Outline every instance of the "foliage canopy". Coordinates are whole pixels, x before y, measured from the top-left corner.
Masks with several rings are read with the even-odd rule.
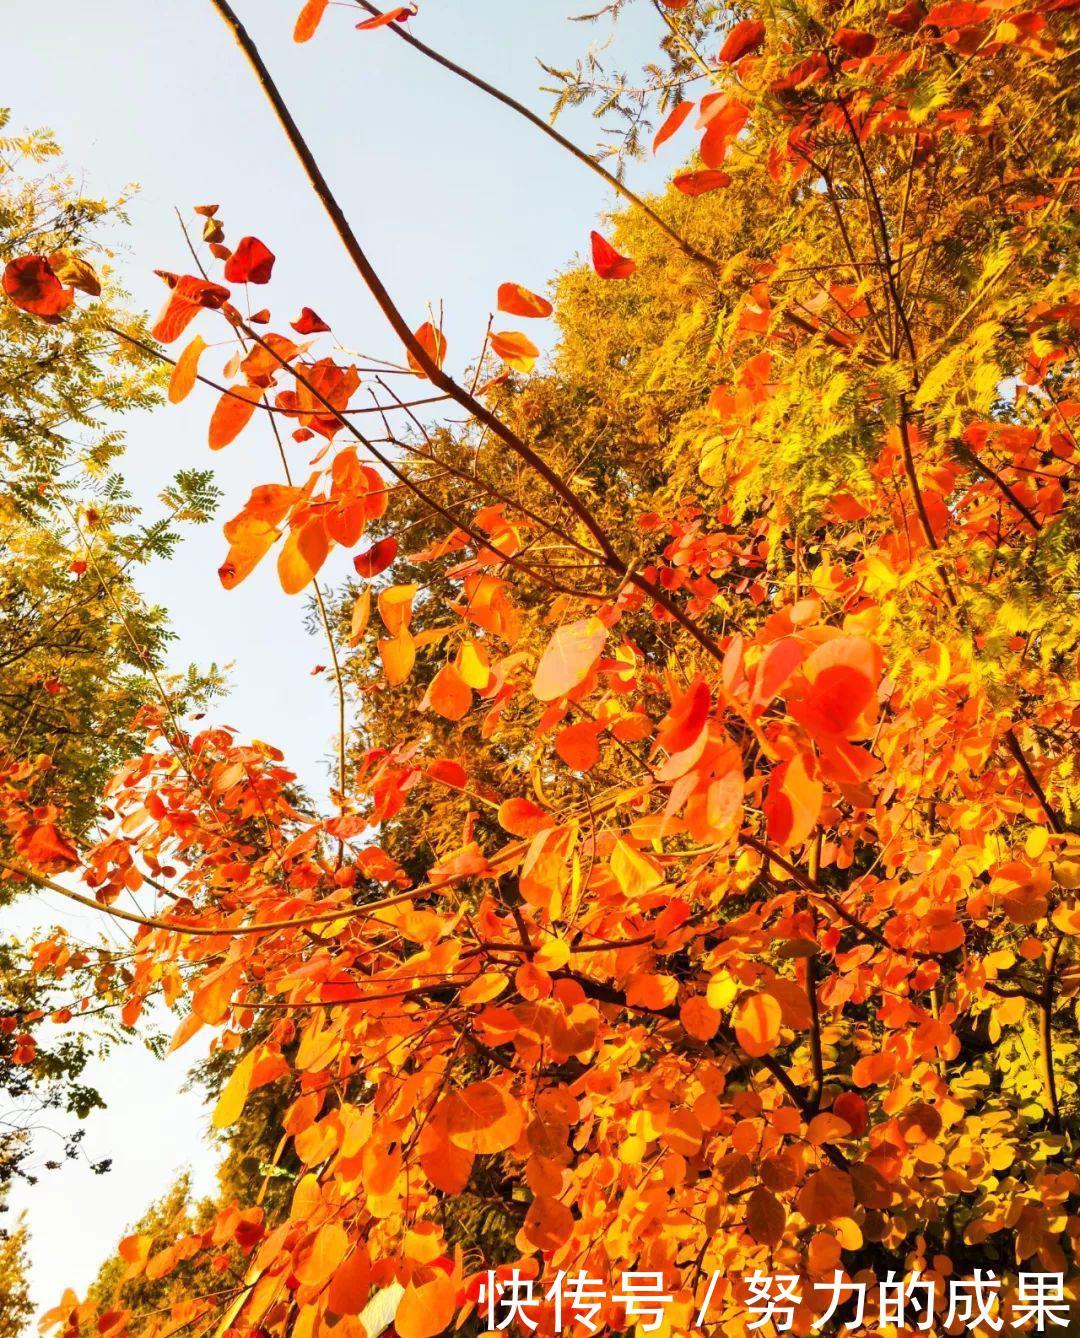
[[[127,1264],[110,1309],[68,1294],[50,1319],[66,1334],[162,1335],[201,1324],[219,1332],[362,1337],[366,1306],[399,1296],[395,1327],[401,1338],[429,1338],[474,1313],[481,1272],[494,1265],[616,1281],[627,1270],[660,1271],[674,1295],[673,1333],[692,1329],[710,1272],[720,1273],[709,1321],[725,1333],[747,1332],[738,1276],[778,1268],[811,1281],[901,1268],[939,1278],[956,1261],[1003,1277],[1007,1314],[1020,1267],[1065,1273],[1075,1296],[1077,1088],[1076,469],[1079,176],[1075,12],[1063,2],[740,6],[737,14],[705,0],[617,0],[604,21],[653,23],[661,36],[634,117],[656,108],[658,153],[691,155],[661,198],[643,200],[611,176],[628,204],[547,299],[509,277],[470,367],[430,319],[405,318],[335,197],[254,44],[226,0],[216,0],[359,275],[404,351],[388,372],[341,362],[314,308],[291,320],[264,307],[275,256],[259,237],[230,240],[212,205],[197,273],[165,273],[165,307],[152,329],[169,346],[197,327],[234,342],[209,422],[209,447],[226,449],[242,431],[270,439],[274,471],[227,524],[220,579],[228,589],[273,552],[287,596],[310,590],[325,627],[342,714],[337,783],[327,813],[299,802],[285,759],[269,744],[182,729],[166,698],[144,707],[147,747],[114,772],[106,791],[111,823],[100,837],[45,849],[27,820],[15,875],[59,888],[55,871],[78,872],[91,902],[131,919],[116,903],[124,889],[156,893],[157,910],[139,921],[130,971],[104,988],[131,1023],[159,992],[181,1014],[174,1044],[213,1028],[221,1080],[213,1124],[223,1131],[266,1103],[263,1128],[242,1135],[257,1169],[209,1222],[126,1239]],[[6,287],[15,305],[45,321],[67,321],[76,301],[62,265],[27,249]],[[138,1289],[203,1255],[224,1285],[148,1310]],[[411,8],[380,12],[372,4],[359,41],[408,41],[418,56],[446,60],[423,44]],[[204,378],[205,334],[179,346],[169,397],[179,399]],[[357,583],[329,600],[317,583],[331,551],[354,548]],[[596,61],[569,75],[565,102],[611,96]],[[342,19],[324,0],[307,0],[295,29],[300,42]],[[527,333],[505,324],[550,319],[561,341],[549,365]],[[61,936],[38,946],[37,966],[50,979],[64,978],[70,956]]]

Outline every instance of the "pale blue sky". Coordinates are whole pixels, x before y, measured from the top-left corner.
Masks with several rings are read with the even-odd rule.
[[[257,233],[279,256],[268,299],[282,325],[305,303],[316,308],[350,347],[395,358],[401,353],[340,249],[243,60],[207,0],[51,0],[5,0],[3,102],[11,107],[14,126],[50,125],[63,143],[67,161],[89,192],[116,196],[130,181],[140,184],[118,266],[137,303],[155,311],[165,292],[152,270],[187,267],[172,207],[218,201],[231,238]],[[614,203],[611,191],[528,125],[418,56],[387,32],[355,33],[352,7],[333,5],[314,41],[297,48],[290,35],[301,0],[232,0],[261,49],[357,230],[403,311],[423,321],[428,303],[445,302],[450,365],[458,368],[478,346],[497,285],[508,279],[539,289],[583,247],[598,216]],[[309,674],[326,652],[303,632],[303,601],[283,596],[270,559],[233,593],[221,590],[215,573],[225,551],[219,524],[193,534],[171,563],[157,564],[142,577],[145,592],[168,607],[178,638],[175,663],[233,661],[232,694],[215,712],[216,720],[277,744],[315,791],[325,782],[332,709],[327,681]],[[65,1283],[84,1288],[125,1229],[187,1162],[209,1187],[212,1161],[202,1141],[205,1118],[196,1095],[179,1093],[189,1058],[182,1053],[163,1066],[132,1046],[94,1071],[111,1107],[88,1122],[87,1154],[114,1157],[114,1171],[102,1181],[76,1165],[45,1177],[38,1188],[15,1195],[33,1226],[34,1298],[51,1304]],[[549,104],[536,58],[566,66],[607,30],[565,20],[590,8],[589,0],[424,0],[414,32],[545,113]],[[213,467],[225,496],[222,519],[238,511],[253,484],[278,479],[272,440],[254,424],[227,450],[212,455],[205,446],[210,394],[196,391],[185,404],[125,421],[130,445],[123,472],[147,506],[178,467]],[[631,8],[619,45],[630,65],[635,51],[655,50],[659,20],[645,4]],[[590,149],[598,139],[596,123],[579,112],[559,125]],[[18,923],[53,923],[54,900],[18,913]],[[660,178],[652,164],[631,169],[634,184],[648,187]],[[348,572],[348,556],[339,552],[325,570],[332,582]],[[64,915],[73,930],[90,934],[93,918]],[[669,145],[663,164],[670,171],[677,151]]]

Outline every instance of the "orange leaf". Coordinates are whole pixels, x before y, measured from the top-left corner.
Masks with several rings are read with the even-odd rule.
[[[663,874],[654,863],[625,841],[619,840],[615,845],[610,858],[611,869],[624,895],[631,899],[639,897],[661,885],[663,881]]]
[[[799,704],[800,718],[813,733],[833,733],[849,739],[867,737],[873,729],[877,712],[876,705],[877,689],[883,673],[883,660],[880,648],[867,638],[859,636],[837,636],[817,647],[806,659],[802,670],[811,687]]]
[[[209,447],[214,450],[220,449],[232,442],[250,420],[263,393],[259,386],[239,385],[223,394],[216,405],[209,424]]]
[[[302,590],[314,579],[328,555],[329,543],[324,523],[321,518],[315,518],[290,531],[278,559],[278,572],[280,584],[286,594],[295,594]]]
[[[327,1295],[327,1309],[337,1315],[358,1315],[366,1305],[371,1283],[371,1267],[369,1253],[366,1245],[360,1241],[333,1275]]]
[[[165,279],[170,285],[171,291],[151,331],[153,337],[163,343],[169,343],[178,337],[200,311],[206,309],[219,309],[229,298],[230,290],[222,285],[216,284],[197,276],[186,275],[180,276],[165,274]]]
[[[700,155],[706,167],[716,169],[721,167],[731,143],[743,128],[749,116],[749,107],[730,94],[711,94],[702,99],[698,125],[707,127],[700,146]]]
[[[833,35],[834,44],[851,57],[857,59],[865,58],[873,52],[877,43],[876,37],[871,33],[857,29],[841,27]]]
[[[684,1028],[689,1035],[701,1041],[708,1041],[715,1035],[720,1026],[721,1014],[709,1005],[704,996],[696,995],[685,1000],[680,1006],[680,1019]]]
[[[450,1141],[459,1147],[476,1154],[491,1154],[504,1151],[516,1143],[521,1133],[523,1121],[521,1108],[514,1098],[490,1081],[481,1081],[473,1084],[453,1094],[449,1101],[448,1116],[448,1129]]]
[[[378,611],[387,631],[393,636],[410,625],[412,610],[412,601],[417,589],[416,584],[390,586],[378,595]]]
[[[304,306],[299,317],[294,321],[290,322],[291,327],[299,334],[304,335],[329,331],[330,327],[310,306]]]
[[[598,276],[604,279],[623,279],[633,274],[637,267],[634,260],[619,253],[596,230],[590,233],[593,267]]]
[[[540,351],[523,333],[510,331],[492,333],[490,341],[493,352],[515,370],[525,373],[531,372]]]
[[[520,798],[512,798],[505,801],[499,806],[498,819],[501,826],[509,833],[521,837],[529,837],[555,824],[555,819],[553,815],[531,801]]]
[[[176,362],[169,382],[168,397],[171,403],[179,403],[189,394],[197,378],[199,358],[207,346],[201,336],[196,335],[185,348]]]
[[[329,4],[329,0],[306,0],[294,26],[293,40],[298,43],[306,42],[313,36],[319,25]]]
[[[565,728],[556,736],[555,745],[559,757],[571,768],[578,771],[588,771],[600,758],[599,735],[603,726],[590,721],[584,721]]]
[[[554,1196],[537,1195],[531,1203],[523,1225],[523,1233],[530,1245],[539,1250],[552,1251],[565,1244],[573,1232],[574,1218],[569,1208]]]
[[[226,560],[217,571],[224,589],[232,589],[249,575],[273,545],[279,536],[279,532],[274,525],[264,520],[246,516],[242,525],[236,525]]]
[[[850,1175],[838,1169],[826,1168],[812,1174],[796,1198],[796,1207],[810,1225],[823,1225],[839,1217],[850,1216],[855,1206],[852,1181]]]
[[[401,1298],[394,1319],[394,1329],[400,1338],[433,1338],[449,1326],[455,1314],[456,1286],[453,1279],[441,1270],[436,1269],[431,1280],[420,1285],[410,1281]]]
[[[533,695],[542,701],[552,701],[570,692],[587,678],[603,649],[607,638],[607,629],[599,618],[594,615],[560,627],[549,641],[535,672],[532,687]]]
[[[645,973],[634,977],[629,984],[626,993],[627,1005],[654,1011],[666,1009],[675,999],[678,989],[678,983],[672,975]]]
[[[545,298],[520,285],[513,283],[502,283],[498,290],[497,303],[498,309],[513,315],[530,318],[545,318],[551,315],[553,310],[552,304]]]
[[[78,853],[53,822],[46,822],[29,826],[22,833],[18,842],[19,851],[29,862],[38,867],[48,867],[58,864],[74,865],[78,863]]]
[[[451,663],[443,665],[430,684],[425,699],[428,705],[447,720],[456,721],[462,719],[469,711],[472,705],[472,691]]]
[[[172,1038],[169,1048],[169,1053],[175,1051],[191,1039],[204,1024],[201,1018],[193,1010],[178,1026]]]
[[[411,674],[415,661],[415,643],[407,628],[404,625],[393,639],[383,639],[378,641],[378,650],[387,682],[392,686],[397,686],[406,681]]]
[[[782,1203],[764,1187],[759,1185],[753,1190],[747,1203],[746,1224],[751,1236],[758,1244],[774,1248],[782,1241],[787,1215]]]
[[[357,30],[373,30],[394,23],[401,23],[418,13],[415,4],[403,5],[361,22],[356,25]]]
[[[754,1057],[760,1057],[770,1052],[775,1046],[779,1037],[782,1015],[780,1005],[773,996],[765,994],[754,994],[745,999],[738,1009],[734,1024],[735,1035],[740,1045],[746,1053]]]
[[[331,1222],[320,1227],[303,1257],[294,1270],[298,1279],[307,1286],[320,1287],[331,1279],[343,1261],[349,1249],[350,1241],[348,1234],[341,1225]]]
[[[445,358],[447,345],[443,333],[430,322],[426,322],[415,331],[415,337],[431,362],[441,369]],[[427,377],[428,373],[411,350],[407,350],[408,365],[421,377]]]
[[[421,1129],[418,1148],[421,1165],[425,1174],[433,1186],[449,1194],[458,1194],[463,1190],[470,1177],[475,1159],[473,1153],[449,1142],[447,1115],[451,1104],[448,1100],[438,1107],[433,1117],[425,1121]]]
[[[768,791],[763,805],[769,839],[784,848],[802,844],[813,831],[820,814],[824,792],[822,784],[807,773],[801,754],[796,754],[793,758],[777,767],[770,777]]]
[[[854,1092],[846,1092],[839,1095],[833,1103],[832,1110],[835,1115],[846,1122],[855,1136],[859,1136],[866,1130],[868,1123],[867,1103],[863,1097]]]
[[[685,692],[672,701],[671,709],[661,722],[656,738],[657,744],[671,754],[681,753],[697,741],[708,720],[711,704],[710,688],[702,677],[698,676]]]

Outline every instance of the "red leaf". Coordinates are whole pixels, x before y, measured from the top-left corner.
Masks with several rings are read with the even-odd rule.
[[[355,570],[363,579],[372,579],[383,571],[393,562],[398,550],[398,540],[391,536],[380,540],[364,552],[356,555],[353,560]]]
[[[886,23],[895,28],[907,34],[913,33],[922,23],[926,13],[922,0],[909,0],[906,4],[896,10],[889,11],[886,16]]]
[[[64,287],[54,273],[45,257],[38,255],[29,255],[8,262],[3,275],[3,290],[15,306],[52,324],[60,320],[60,314],[70,306],[74,297],[73,289]]]
[[[963,28],[977,25],[987,21],[992,11],[988,5],[972,3],[967,0],[955,0],[955,3],[945,3],[934,7],[926,17],[926,23],[941,28]]]
[[[202,309],[219,309],[229,298],[230,292],[228,288],[204,279],[199,276],[186,275],[178,277],[167,274],[162,274],[172,290],[151,331],[154,338],[165,343],[174,341]]]
[[[682,193],[689,196],[696,197],[727,186],[731,179],[726,172],[710,169],[683,173],[673,178],[673,185]]]
[[[563,729],[556,737],[555,746],[559,757],[571,768],[578,771],[588,771],[600,758],[599,735],[603,726],[591,721],[583,721]]]
[[[734,64],[744,56],[757,49],[762,44],[765,34],[765,24],[760,20],[747,19],[735,24],[728,34],[718,56],[718,61],[722,63]]]
[[[679,104],[670,112],[658,130],[653,142],[653,152],[676,133],[693,111],[696,104],[691,101]]]
[[[856,1093],[850,1092],[844,1092],[833,1103],[832,1109],[834,1114],[847,1123],[856,1137],[864,1132],[868,1124],[867,1107],[865,1099]]]
[[[707,723],[711,706],[711,695],[709,687],[703,678],[698,676],[683,695],[673,702],[671,710],[661,723],[656,742],[670,754],[679,753],[695,742]]]
[[[429,765],[426,774],[433,780],[450,787],[460,789],[464,788],[467,782],[467,773],[461,764],[448,759],[439,759]]]
[[[260,240],[252,236],[245,236],[238,244],[224,268],[224,276],[227,282],[232,283],[250,282],[257,284],[263,284],[269,281],[276,257]]]
[[[394,23],[400,23],[417,14],[417,6],[411,3],[410,5],[400,6],[364,21],[356,25],[358,30],[371,30]]]
[[[717,169],[721,167],[730,145],[744,126],[749,115],[749,107],[729,94],[707,95],[702,101],[698,126],[707,126],[700,147],[701,158],[707,167]]]
[[[592,262],[596,273],[603,279],[621,279],[629,277],[636,269],[636,262],[618,253],[597,231],[591,231]]]
[[[532,318],[544,318],[550,316],[553,310],[552,304],[545,298],[520,285],[512,283],[504,283],[499,286],[497,304],[499,310],[515,315]]]
[[[331,329],[311,307],[304,306],[299,317],[294,321],[290,323],[292,328],[299,334],[304,335],[328,331]]]
[[[862,58],[871,54],[876,46],[878,40],[871,34],[864,31],[842,27],[836,31],[833,37],[833,43],[848,55],[854,58]]]
[[[842,635],[827,641],[813,651],[804,664],[804,674],[810,685],[802,705],[801,717],[812,733],[824,732],[851,738],[862,737],[866,729],[872,728],[873,719],[862,718],[875,706],[877,689],[883,670],[881,650],[865,637]],[[876,716],[876,708],[870,714]]]

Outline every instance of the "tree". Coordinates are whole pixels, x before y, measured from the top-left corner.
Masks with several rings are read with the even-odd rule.
[[[0,1297],[3,1301],[3,1308],[0,1312],[0,1335],[4,1338],[18,1338],[23,1331],[23,1326],[33,1313],[26,1280],[27,1258],[26,1253],[27,1229],[21,1222],[14,1232],[3,1232],[0,1236]]]
[[[536,1282],[532,1318],[554,1328],[551,1280],[584,1270],[601,1288],[598,1328],[628,1327],[625,1274],[660,1273],[672,1328],[750,1332],[743,1276],[780,1271],[797,1276],[800,1331],[810,1331],[815,1285],[885,1274],[994,1271],[1008,1316],[1021,1270],[1062,1273],[1076,1291],[1077,844],[1075,830],[1076,327],[1075,16],[1053,0],[1032,9],[961,4],[729,11],[695,0],[607,6],[620,21],[662,21],[663,43],[639,105],[662,104],[657,147],[697,134],[693,156],[658,200],[633,195],[555,294],[563,342],[545,373],[529,336],[493,323],[466,376],[433,320],[413,328],[386,289],[246,30],[226,0],[210,0],[236,38],[350,259],[378,302],[424,394],[360,399],[360,371],[244,313],[241,286],[271,282],[274,253],[251,234],[231,243],[220,218],[204,225],[215,270],[175,276],[154,334],[170,344],[196,319],[237,339],[236,377],[212,410],[211,445],[269,429],[283,467],[226,526],[221,582],[232,588],[274,549],[285,594],[312,588],[332,546],[358,548],[347,634],[330,641],[340,693],[363,703],[353,748],[343,723],[334,811],[317,817],[295,803],[281,754],[212,728],[190,737],[161,711],[148,747],[109,787],[120,828],[82,854],[83,874],[106,910],[123,881],[145,867],[178,898],[139,924],[129,1008],[160,987],[185,1006],[176,1043],[209,1025],[229,1073],[212,1118],[226,1130],[271,1086],[288,1101],[276,1131],[298,1170],[281,1221],[259,1223],[224,1205],[191,1249],[236,1246],[250,1261],[228,1290],[168,1318],[112,1310],[104,1333],[162,1333],[180,1319],[277,1334],[362,1333],[389,1296],[401,1338],[429,1338],[476,1312],[489,1267]],[[362,2],[364,41],[399,41],[476,83],[388,12]],[[495,304],[518,321],[548,317],[549,300],[506,282]],[[69,1295],[53,1316],[71,1334],[105,1320]],[[886,1324],[846,1298],[831,1323],[870,1335]],[[318,447],[306,482],[292,478],[283,433]],[[195,386],[203,335],[178,355],[173,395]],[[341,16],[310,0],[296,24],[298,41]],[[607,171],[498,90],[480,84],[600,172]],[[136,1253],[161,1275],[178,1258],[144,1240]],[[453,1226],[461,1197],[502,1214]],[[326,330],[308,307],[291,327],[303,341]],[[469,414],[465,430],[437,423],[438,401]],[[25,877],[48,882],[48,864],[23,861]]]
[[[59,151],[50,135],[43,132],[0,139],[0,262],[15,265],[28,246],[37,247],[91,301],[65,308],[64,321],[43,320],[6,301],[0,306],[0,747],[0,871],[0,907],[18,890],[6,872],[8,861],[25,855],[63,864],[105,817],[102,789],[116,768],[140,748],[145,733],[137,718],[163,666],[170,635],[163,611],[145,602],[134,580],[139,565],[172,552],[184,523],[208,520],[216,498],[207,471],[183,471],[162,499],[162,518],[144,522],[114,468],[124,445],[118,415],[160,403],[162,376],[142,321],[130,314],[108,263],[107,228],[124,217],[119,207],[81,195],[63,173],[49,170]],[[29,1128],[48,1110],[83,1119],[102,1099],[82,1078],[90,1037],[39,1027],[49,1014],[63,1011],[81,974],[91,1018],[100,1011],[88,1002],[117,970],[110,953],[66,951],[74,973],[58,993],[34,970],[24,945],[8,938],[0,947],[0,1083],[5,1131],[0,1149],[0,1199],[12,1174],[31,1175]],[[178,711],[208,699],[217,677],[192,673],[171,688]],[[82,1132],[59,1129],[65,1156],[75,1155]],[[23,1236],[15,1234],[7,1256],[14,1266]],[[47,1148],[38,1166],[58,1161]],[[57,825],[61,812],[67,836],[61,839]],[[22,1313],[12,1299],[12,1322]],[[0,108],[0,131],[9,116]]]

